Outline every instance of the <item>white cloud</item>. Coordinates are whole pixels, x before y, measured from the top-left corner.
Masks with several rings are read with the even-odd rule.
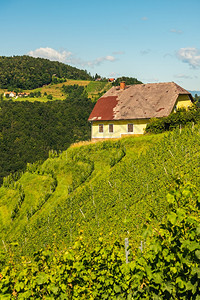
[[[182,34],[183,32],[180,30],[175,29],[171,29],[170,32],[178,34]]]
[[[28,52],[29,57],[30,56],[44,58],[48,59],[53,61],[66,62],[67,58],[69,58],[72,54],[71,52],[65,51],[60,51],[60,52],[54,49],[47,47],[45,48],[40,48],[33,51]]]
[[[190,47],[186,48],[181,48],[177,53],[177,57],[182,61],[185,63],[189,64],[191,67],[195,68],[199,68],[200,66],[200,50],[196,48],[193,48]]]
[[[139,52],[143,55],[146,55],[150,53],[152,51],[149,49],[144,49],[146,50],[142,50]]]
[[[117,59],[113,56],[111,56],[109,55],[104,57],[100,57],[93,60],[85,61],[79,58],[78,58],[74,55],[73,55],[67,59],[66,60],[65,62],[69,64],[75,65],[83,67],[89,67],[93,68],[95,66],[100,65],[105,62],[107,61],[109,62],[113,62]]]
[[[172,55],[171,53],[167,53],[162,56],[165,58],[169,57],[170,58],[174,56],[175,55]]]
[[[99,65],[107,61],[109,62],[113,62],[117,59],[113,56],[109,55],[103,57],[99,57],[93,60],[89,61],[85,61],[77,57],[71,52],[63,50],[64,51],[58,51],[54,49],[47,47],[45,48],[40,48],[33,51],[28,52],[27,55],[35,57],[45,58],[50,60],[57,61],[74,65],[77,65],[83,67],[87,66],[89,67],[93,67],[97,65]]]
[[[184,79],[193,79],[194,77],[188,75],[182,74],[178,74],[174,76],[175,78]]]
[[[150,77],[148,78],[142,78],[141,80],[147,83],[159,82],[159,79],[154,77]]]
[[[82,63],[85,65],[87,65],[93,67],[96,65],[100,65],[102,63],[106,61],[108,61],[112,62],[116,60],[117,59],[113,56],[108,56],[110,55],[104,57],[100,57],[92,61],[84,62]]]
[[[115,51],[111,54],[116,55],[122,55],[126,53],[123,51]]]
[[[108,77],[111,78],[116,78],[121,76],[121,74],[116,72],[113,72],[109,73]]]

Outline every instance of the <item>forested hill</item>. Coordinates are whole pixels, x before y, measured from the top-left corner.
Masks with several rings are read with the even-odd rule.
[[[0,102],[0,185],[2,182],[3,177],[11,173],[23,170],[28,162],[32,163],[39,160],[44,161],[48,156],[49,150],[65,150],[74,142],[90,139],[90,125],[87,121],[89,115],[94,105],[84,92],[84,88],[79,87],[80,93],[77,92],[76,97],[72,97],[68,96],[67,100],[59,101],[51,101],[44,103],[36,101],[32,103],[28,101],[24,101],[16,102],[11,100]]]
[[[28,56],[16,56],[10,57],[0,56],[0,88],[5,88],[11,90],[16,88],[25,89],[33,89],[51,83],[53,74],[60,78],[77,79],[88,80],[92,80],[92,77],[85,70],[81,70],[77,68],[55,61],[51,61],[47,59],[39,58],[35,58]]]

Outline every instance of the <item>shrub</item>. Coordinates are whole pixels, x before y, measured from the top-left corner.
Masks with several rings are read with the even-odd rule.
[[[47,99],[52,100],[53,98],[53,97],[50,93],[48,96],[47,94]]]
[[[183,126],[191,122],[197,123],[200,119],[200,112],[198,108],[194,107],[193,107],[186,110],[182,108],[180,109],[175,113],[171,113],[168,117],[158,118],[152,118],[146,128],[146,133],[159,133],[172,130],[177,127],[181,125]]]

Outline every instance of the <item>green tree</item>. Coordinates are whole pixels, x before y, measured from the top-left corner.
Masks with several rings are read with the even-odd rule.
[[[47,99],[52,100],[53,98],[52,94],[48,94],[50,95],[47,95]]]
[[[52,82],[53,74],[56,74],[58,82],[63,82],[63,78],[67,78],[87,80],[92,80],[92,77],[86,71],[77,69],[77,68],[58,62],[53,62],[46,59],[39,58],[35,58],[28,56],[18,56],[10,57],[0,56],[0,88],[6,88],[11,90],[20,89],[34,89],[42,86],[46,84],[50,84]]]

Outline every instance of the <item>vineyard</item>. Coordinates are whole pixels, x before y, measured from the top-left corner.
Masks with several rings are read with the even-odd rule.
[[[3,270],[0,276],[0,286],[6,299],[159,299],[198,299],[199,265],[200,256],[199,241],[199,202],[200,170],[199,166],[200,126],[192,124],[183,129],[178,128],[169,133],[101,142],[75,147],[71,146],[68,150],[61,153],[50,151],[48,160],[41,164],[28,164],[25,172],[6,177],[0,190],[0,221],[2,225],[0,229],[1,251],[0,262]],[[130,247],[129,263],[125,265],[124,238],[128,238]],[[142,253],[139,248],[142,242],[145,246]]]

